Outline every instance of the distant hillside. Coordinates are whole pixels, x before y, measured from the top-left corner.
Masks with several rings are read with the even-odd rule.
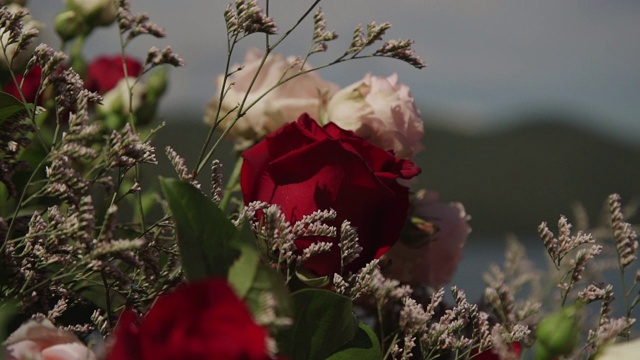
[[[560,214],[572,215],[571,206],[579,200],[586,206],[592,219],[596,218],[607,195],[613,192],[621,193],[624,201],[640,200],[640,148],[617,143],[582,129],[548,122],[547,116],[544,122],[533,117],[528,125],[495,133],[473,136],[427,127],[424,140],[425,150],[418,155],[417,162],[423,170],[417,186],[430,188],[439,192],[443,200],[462,201],[471,215],[474,233],[478,235],[502,235],[508,231],[523,235],[534,233],[538,224],[544,220],[555,225]],[[187,159],[189,165],[194,163],[208,129],[203,125],[186,121],[179,125],[174,122],[160,132],[155,142],[161,150],[169,143]],[[229,173],[232,167],[229,143],[221,153]],[[165,174],[172,175],[166,156],[158,156]]]
[[[618,143],[582,129],[558,123],[540,122],[531,122],[526,125],[505,131],[477,136],[466,136],[432,128],[427,129],[424,140],[426,150],[418,157],[418,163],[423,169],[421,184],[439,191],[442,199],[462,201],[471,215],[474,232],[492,234],[514,231],[518,234],[528,234],[536,231],[537,225],[544,220],[555,225],[560,214],[572,215],[571,205],[579,201],[586,207],[591,218],[596,220],[600,213],[603,202],[610,193],[619,192],[625,201],[640,200],[640,148]]]

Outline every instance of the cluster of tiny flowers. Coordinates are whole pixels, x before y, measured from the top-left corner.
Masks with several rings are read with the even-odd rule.
[[[10,11],[7,6],[0,6],[0,45],[3,55],[3,60],[6,60],[8,65],[11,65],[18,54],[27,48],[38,35],[39,31],[36,27],[32,27],[25,29],[24,24],[24,20],[30,16],[29,10],[21,8],[14,12]],[[4,58],[10,53],[11,58]],[[12,48],[10,52],[8,48]]]
[[[326,31],[326,23],[322,9],[318,8],[313,17],[314,23],[313,39],[312,40],[313,47],[310,53],[322,52],[326,51],[328,47],[327,42],[338,38],[337,32],[333,31]]]
[[[391,26],[390,22],[385,22],[379,25],[374,22],[372,22],[367,25],[367,29],[366,36],[363,30],[363,26],[359,24],[354,31],[351,43],[345,54],[352,54],[355,56],[367,47],[377,41],[382,39],[382,37]]]
[[[359,244],[358,240],[359,240],[356,229],[352,227],[350,222],[345,220],[341,225],[340,238],[338,245],[341,251],[341,269],[360,256],[360,254],[363,249]]]
[[[223,187],[223,166],[221,162],[217,159],[212,161],[211,170],[211,197],[213,201],[217,204],[223,199],[224,192]]]
[[[380,56],[394,58],[405,62],[419,69],[426,67],[426,64],[423,59],[416,55],[415,51],[411,47],[415,41],[412,40],[389,40],[384,43],[382,47],[374,52],[374,56]]]
[[[165,64],[171,65],[175,67],[181,67],[185,66],[184,60],[175,53],[170,46],[166,46],[163,50],[161,50],[155,47],[150,48],[147,54],[144,66],[145,68],[150,69],[157,66]]]
[[[572,226],[565,216],[561,216],[558,222],[558,235],[556,238],[547,226],[546,222],[542,222],[538,227],[538,231],[543,241],[543,243],[547,251],[557,268],[559,268],[562,260],[568,253],[580,246],[586,244],[593,244],[596,240],[590,234],[579,231],[575,236],[570,235]]]
[[[381,276],[379,269],[379,260],[375,259],[370,262],[362,268],[356,273],[347,275],[345,278],[339,274],[334,274],[332,281],[336,292],[349,297],[354,300],[363,296],[371,293],[373,285],[373,278]]]
[[[130,0],[119,0],[119,5],[117,15],[117,19],[121,35],[127,34],[125,41],[125,44],[134,38],[140,35],[147,34],[151,35],[157,38],[161,38],[166,36],[165,30],[149,20],[149,16],[146,14],[133,13],[131,9]]]
[[[142,163],[157,164],[155,156],[155,150],[149,142],[142,142],[139,137],[132,129],[130,124],[126,124],[124,128],[120,131],[114,130],[111,134],[108,141],[108,156],[107,154],[108,163],[107,168],[120,168],[127,170],[134,166]]]
[[[177,174],[179,179],[183,180],[188,182],[200,190],[201,186],[194,177],[192,173],[189,172],[185,164],[184,158],[180,157],[175,150],[168,145],[165,149],[166,154],[174,168]]]
[[[242,35],[246,36],[255,33],[276,34],[278,29],[272,19],[266,15],[262,9],[258,5],[256,0],[236,0],[235,5],[229,4],[224,13],[228,36],[232,38]]]
[[[624,269],[630,265],[633,261],[637,259],[636,253],[638,246],[637,235],[630,224],[624,221],[621,209],[621,204],[620,195],[616,194],[609,195],[609,208],[611,215],[611,224],[616,244],[616,248],[621,269]]]
[[[292,224],[287,221],[285,216],[277,205],[272,205],[262,202],[252,202],[242,209],[234,223],[238,226],[247,220],[252,221],[252,227],[258,238],[266,244],[270,261],[279,266],[284,264],[288,269],[291,264],[300,265],[314,256],[331,251],[335,245],[332,241],[322,241],[316,242],[304,249],[300,255],[295,254],[296,246],[294,240],[301,237],[312,236],[324,237],[329,240],[338,236],[336,228],[326,223],[335,219],[337,214],[334,210],[318,210],[302,217],[302,219]],[[345,221],[342,225],[341,237],[338,242],[341,252],[341,257],[346,264],[357,256],[361,250],[357,242],[357,235],[349,223]],[[258,212],[262,215],[256,219]]]

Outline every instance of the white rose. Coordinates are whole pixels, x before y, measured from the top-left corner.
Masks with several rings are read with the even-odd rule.
[[[353,131],[359,136],[386,150],[394,150],[399,158],[410,159],[423,148],[420,141],[424,133],[423,123],[410,90],[406,85],[397,83],[397,74],[385,78],[367,74],[363,79],[337,92],[329,101],[327,110],[323,117],[323,121],[330,121],[345,129]]]
[[[49,320],[39,321],[31,320],[23,325],[13,333],[9,337],[3,344],[4,348],[4,358],[7,360],[25,360],[30,359],[53,360],[96,360],[95,354],[81,342],[73,333],[64,331],[57,329]]]
[[[300,115],[307,113],[313,118],[318,119],[320,109],[325,99],[332,95],[337,89],[337,85],[322,80],[317,73],[311,72],[297,77],[281,85],[265,96],[255,105],[235,124],[230,133],[236,140],[238,144],[257,141],[287,123],[297,120]],[[245,103],[245,108],[282,79],[292,75],[301,70],[300,66],[294,57],[286,58],[277,54],[270,54],[260,71]],[[228,91],[221,106],[220,118],[242,102],[252,80],[258,70],[263,54],[257,49],[250,49],[245,56],[243,68],[228,78],[227,84],[233,84],[230,91]],[[219,106],[217,94],[206,108],[205,122],[212,124]],[[220,129],[225,129],[229,122],[235,118],[237,110],[233,110],[222,125]],[[220,75],[217,81],[218,95],[222,86],[224,76]],[[306,64],[303,70],[309,70],[310,66]],[[236,69],[238,64],[231,68]]]

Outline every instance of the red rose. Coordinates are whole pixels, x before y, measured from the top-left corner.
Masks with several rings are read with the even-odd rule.
[[[88,90],[104,94],[115,87],[120,80],[125,77],[123,66],[123,61],[120,55],[114,56],[104,56],[94,59],[88,66],[87,73],[86,86]],[[127,76],[132,77],[136,77],[140,75],[143,67],[139,61],[130,57],[125,57],[124,61],[127,71]]]
[[[41,66],[35,66],[28,72],[25,78],[22,74],[15,76],[18,84],[22,83],[21,90],[27,102],[31,103],[35,102],[37,93],[41,80]],[[10,80],[4,87],[2,91],[10,94],[21,100],[23,100],[14,81]],[[42,103],[41,96],[37,102]]]
[[[381,256],[397,241],[408,211],[408,189],[397,182],[399,178],[408,179],[417,175],[421,170],[410,161],[396,158],[393,154],[382,149],[331,123],[322,127],[305,113],[295,122],[287,124],[258,144],[242,154],[244,161],[241,174],[241,185],[245,203],[260,201],[279,205],[288,220],[293,223],[317,210],[333,209],[338,213],[333,225],[338,228],[344,220],[349,220],[357,229],[360,245],[363,249],[359,258],[348,265],[346,270],[357,270],[373,259]],[[297,251],[301,252],[311,244],[318,241],[334,242],[331,251],[313,257],[305,263],[304,267],[322,276],[340,272],[340,252],[335,238],[304,237],[296,240]]]
[[[115,331],[115,343],[108,356],[108,360],[216,359],[223,360],[268,360],[264,330],[253,322],[252,318],[244,304],[233,292],[224,280],[213,279],[207,281],[191,283],[179,287],[172,293],[159,297],[144,318],[140,320],[131,310],[125,310],[121,316]]]
[[[475,360],[500,360],[502,359],[499,354],[495,353],[492,349],[486,350],[480,353],[478,351],[476,347],[470,353],[471,357]],[[518,342],[512,342],[511,345],[510,354],[514,356],[511,358],[519,359],[522,348],[521,344]]]

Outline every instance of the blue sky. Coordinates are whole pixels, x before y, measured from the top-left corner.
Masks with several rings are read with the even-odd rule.
[[[410,86],[419,105],[454,114],[446,125],[472,130],[504,125],[507,115],[527,109],[562,108],[584,115],[584,124],[633,141],[640,140],[640,0],[397,0],[393,1],[363,0],[326,0],[321,2],[329,27],[337,30],[342,37],[330,46],[328,55],[311,59],[312,64],[319,65],[342,53],[347,45],[354,27],[359,23],[390,21],[393,26],[387,38],[415,39],[415,49],[429,65],[420,71],[398,61],[384,59],[364,60],[340,65],[320,73],[323,77],[344,86],[360,79],[367,72],[382,76],[398,73],[400,81]],[[129,52],[142,58],[148,47],[171,45],[186,61],[188,67],[173,71],[171,88],[162,109],[170,111],[187,106],[199,113],[215,91],[214,80],[223,67],[225,56],[223,12],[227,0],[132,0],[133,10],[148,12],[151,18],[166,29],[168,37],[162,40],[148,39],[138,42]],[[311,2],[307,0],[271,0],[271,11],[276,22],[284,31]],[[117,33],[113,28],[97,32],[86,52],[88,57],[119,51]],[[307,24],[277,51],[287,55],[303,53],[306,49],[312,23]],[[54,13],[63,7],[61,0],[31,0],[29,4],[37,18],[50,23]],[[240,61],[244,51],[242,47],[235,60]]]

